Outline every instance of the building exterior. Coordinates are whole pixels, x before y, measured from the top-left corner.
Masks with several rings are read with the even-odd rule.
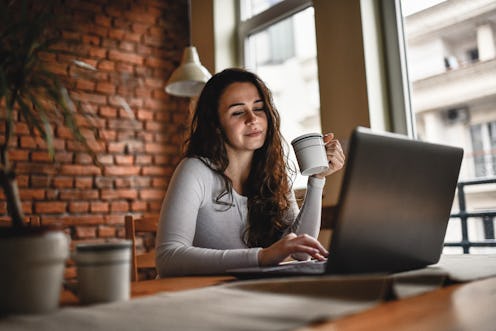
[[[412,106],[416,119],[416,131],[420,139],[463,147],[465,151],[460,180],[469,180],[496,177],[496,2],[492,0],[448,0],[407,16],[404,21],[408,68],[412,92]],[[466,195],[468,209],[474,211],[492,209],[496,209],[496,184],[485,184],[467,188]],[[485,237],[483,222],[475,219],[469,222],[469,236],[471,240],[481,240]],[[491,224],[493,235],[494,239],[494,224]]]

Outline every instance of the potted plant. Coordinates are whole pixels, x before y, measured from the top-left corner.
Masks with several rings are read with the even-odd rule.
[[[54,50],[57,40],[47,35],[46,27],[53,23],[54,17],[50,8],[43,8],[34,12],[28,9],[27,1],[1,1],[0,6],[0,17],[2,24],[0,31],[0,116],[4,135],[0,139],[0,184],[5,196],[11,226],[0,228],[0,314],[19,313],[42,313],[57,309],[62,285],[65,262],[69,254],[69,238],[62,230],[45,227],[31,227],[26,224],[19,194],[15,171],[9,159],[9,153],[15,133],[16,123],[22,121],[33,135],[37,135],[44,140],[49,154],[53,159],[54,152],[52,127],[54,123],[61,123],[72,130],[73,137],[88,148],[85,138],[78,128],[75,118],[77,108],[71,100],[68,92],[58,76],[46,68],[42,57]]]

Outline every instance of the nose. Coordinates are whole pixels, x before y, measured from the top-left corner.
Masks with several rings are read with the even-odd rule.
[[[252,110],[248,110],[246,114],[247,114],[245,123],[250,124],[255,123],[257,119],[257,117],[253,111]]]

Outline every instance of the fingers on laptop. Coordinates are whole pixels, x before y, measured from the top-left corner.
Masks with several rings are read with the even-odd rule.
[[[325,258],[328,254],[327,250],[323,247],[319,241],[312,237],[306,234],[302,234],[297,236],[290,239],[291,243],[290,244],[290,254],[299,257],[298,253],[305,253],[318,260],[325,260]],[[296,258],[299,259],[307,259],[305,258]]]
[[[308,258],[307,254],[316,259],[321,260],[325,260],[325,258],[328,254],[327,250],[314,238],[306,234],[298,235],[290,233],[279,240],[270,246],[261,250],[259,253],[259,263],[261,266],[274,265],[280,263],[289,256],[296,254],[306,257],[304,259]]]

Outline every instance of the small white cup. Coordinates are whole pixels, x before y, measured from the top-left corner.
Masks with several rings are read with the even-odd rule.
[[[293,147],[296,156],[300,171],[303,176],[309,176],[320,173],[328,169],[328,162],[324,143],[322,134],[316,133],[309,133],[293,139],[291,143]]]
[[[76,263],[77,268],[78,286],[78,295],[81,303],[86,304],[124,300],[128,300],[130,296],[130,273],[131,241],[127,240],[101,243],[86,243],[76,245],[76,250],[73,257]]]

